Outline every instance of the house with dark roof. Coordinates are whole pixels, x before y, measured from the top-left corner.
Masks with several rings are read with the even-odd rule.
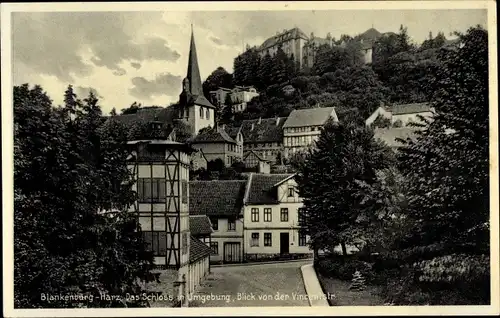
[[[207,216],[211,221],[213,232],[211,236],[211,246],[212,254],[210,258],[211,262],[224,263],[233,263],[243,261],[243,200],[246,188],[247,180],[214,180],[212,181],[190,181],[189,188],[190,193],[189,208],[191,216],[198,215]]]
[[[198,239],[210,247],[210,243],[211,235],[213,231],[211,222],[208,216],[204,215],[190,215],[190,234],[194,237]]]
[[[420,116],[430,119],[434,113],[434,109],[427,103],[412,103],[408,104],[398,104],[390,106],[384,106],[382,105],[378,108],[367,118],[365,122],[367,126],[372,125],[378,117],[385,118],[390,120],[392,126],[399,127],[406,127],[409,123],[416,122],[421,122]]]
[[[334,107],[325,107],[323,108],[300,109],[292,111],[283,126],[283,140],[285,157],[288,157],[294,153],[306,150],[318,139],[321,133],[321,128],[330,120],[339,121],[336,113]]]
[[[275,118],[262,118],[250,120],[244,120],[240,126],[244,141],[243,147],[244,157],[250,150],[258,154],[261,159],[269,160],[272,163],[276,162],[283,154],[283,126],[287,118],[288,117],[279,117]]]
[[[300,231],[304,215],[302,199],[298,196],[297,185],[293,174],[265,174],[253,173],[249,176],[244,198],[243,218],[244,224],[244,252],[246,260],[280,257],[308,257],[312,256],[312,251],[307,245],[309,238]]]
[[[243,158],[243,162],[245,166],[245,171],[249,172],[266,173],[270,173],[271,167],[271,162],[268,160],[261,158],[257,153],[252,150],[251,150],[247,152],[246,153]]]
[[[223,161],[226,166],[231,166],[234,162],[241,161],[243,154],[243,148],[242,146],[243,142],[241,133],[236,133],[236,140],[229,135],[222,126],[205,130],[188,141],[188,142],[194,149],[199,150],[203,153],[204,158],[208,161],[219,159]]]
[[[273,36],[265,40],[259,48],[257,49],[262,58],[267,54],[273,56],[277,51],[280,46],[283,50],[288,56],[293,56],[300,66],[302,66],[303,56],[303,52],[302,52],[304,44],[308,39],[307,35],[303,31],[296,27],[291,29],[280,32],[279,31]]]

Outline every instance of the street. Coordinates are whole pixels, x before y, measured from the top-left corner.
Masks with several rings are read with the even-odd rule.
[[[193,296],[190,302],[190,307],[235,307],[258,306],[309,306],[302,278],[300,267],[312,261],[302,261],[300,262],[293,262],[269,264],[257,264],[233,266],[216,267],[212,268],[212,272]]]

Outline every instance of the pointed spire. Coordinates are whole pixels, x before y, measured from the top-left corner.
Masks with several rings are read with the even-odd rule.
[[[193,95],[203,95],[202,85],[198,62],[194,37],[193,27],[191,23],[191,39],[189,56],[187,74],[186,78],[189,80],[190,92]]]

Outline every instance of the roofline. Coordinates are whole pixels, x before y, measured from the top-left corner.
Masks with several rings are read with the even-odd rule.
[[[247,205],[249,194],[251,186],[253,175],[255,173],[250,173],[249,177],[246,183],[245,193],[244,195],[243,202],[243,206]]]
[[[296,176],[298,174],[296,173],[295,173],[290,176],[284,179],[273,185],[273,187],[275,187],[292,178]]]

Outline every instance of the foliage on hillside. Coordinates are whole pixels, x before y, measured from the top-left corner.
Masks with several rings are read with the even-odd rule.
[[[129,217],[126,208],[134,199],[128,170],[126,164],[125,131],[111,122],[102,126],[102,113],[97,99],[92,93],[81,102],[74,93],[71,86],[66,90],[64,107],[54,108],[49,98],[39,85],[31,88],[27,84],[14,87],[14,122],[15,126],[14,181],[14,298],[15,308],[117,307],[146,306],[148,302],[119,300],[110,301],[98,297],[102,292],[111,295],[137,294],[144,292],[140,281],[148,276],[153,257],[145,252],[144,245],[135,220]],[[48,301],[43,295],[79,295],[93,296],[93,301],[78,299],[68,300],[60,299]],[[114,216],[99,214],[102,210],[117,211]]]

